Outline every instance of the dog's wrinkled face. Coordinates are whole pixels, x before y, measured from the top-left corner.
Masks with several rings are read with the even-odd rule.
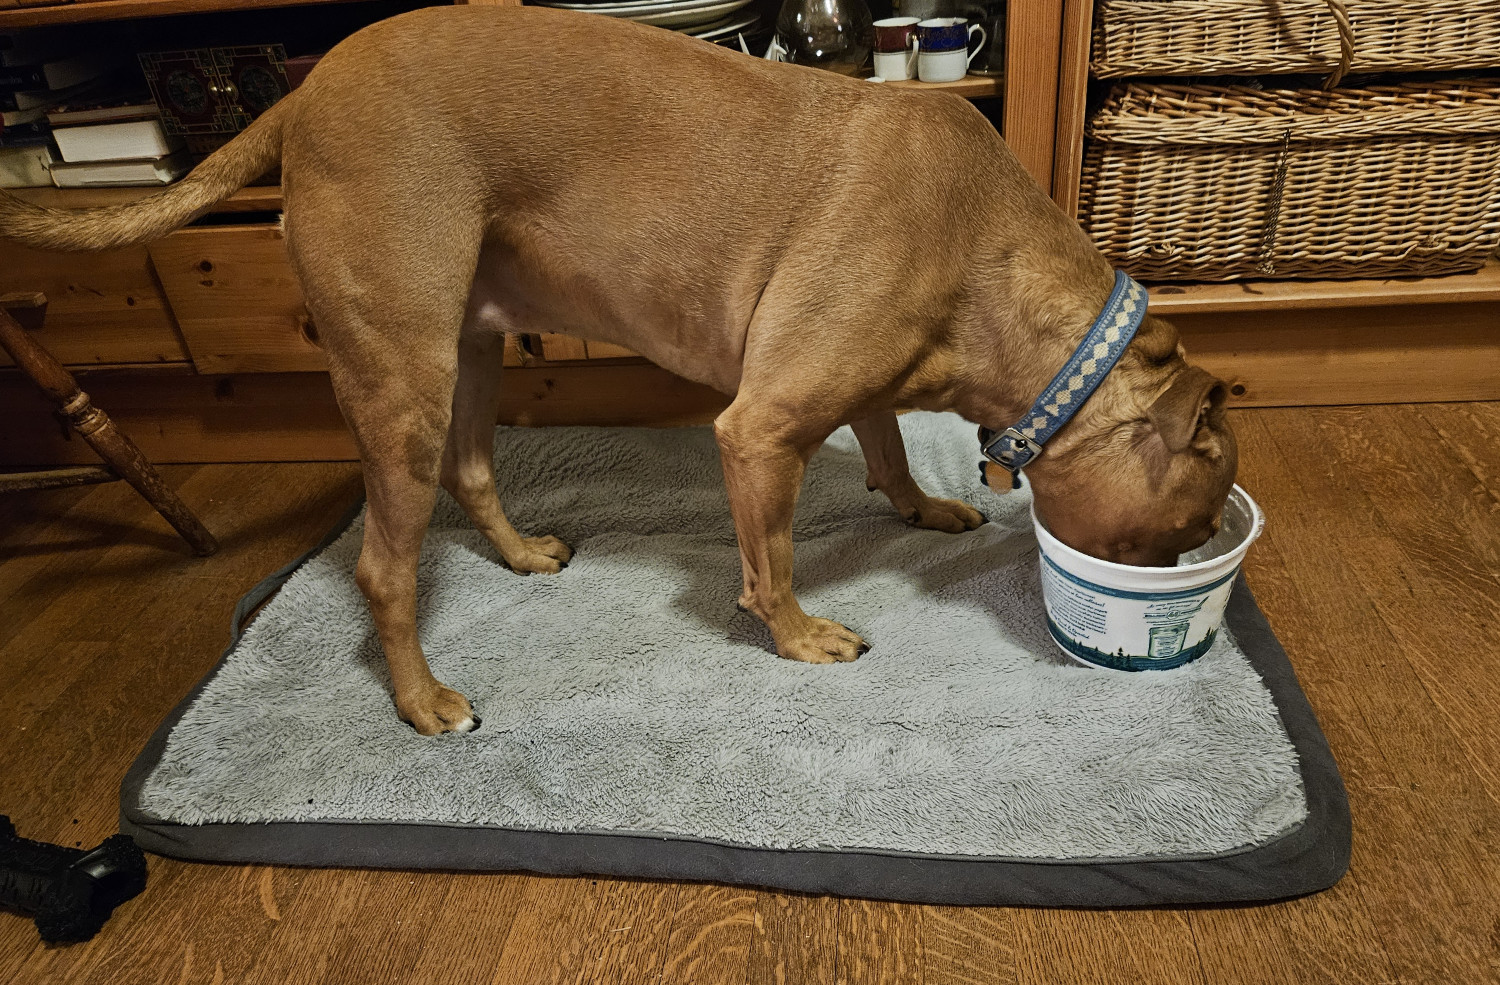
[[[1185,366],[1141,420],[1126,422],[1109,433],[1082,444],[1059,469],[1038,470],[1032,481],[1038,517],[1059,540],[1084,553],[1114,562],[1148,566],[1174,566],[1178,555],[1204,544],[1218,529],[1221,512],[1235,477],[1238,446],[1225,418],[1226,385],[1201,369]]]

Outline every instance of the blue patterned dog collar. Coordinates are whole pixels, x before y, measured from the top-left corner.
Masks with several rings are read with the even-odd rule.
[[[1012,489],[1020,486],[1019,474],[1041,451],[1044,444],[1065,425],[1111,371],[1137,332],[1147,310],[1147,291],[1124,272],[1117,270],[1113,290],[1101,313],[1065,365],[1055,376],[1022,419],[1002,432],[980,427],[980,441],[984,455],[1012,473]]]

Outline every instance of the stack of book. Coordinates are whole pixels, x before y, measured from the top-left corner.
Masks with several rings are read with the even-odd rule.
[[[88,85],[94,78],[87,60],[71,57],[58,33],[42,31],[0,36],[0,187],[21,187],[52,184],[49,169],[53,159],[49,126],[45,118],[46,111],[77,88]]]
[[[126,56],[79,49],[79,35],[43,29],[0,36],[0,187],[26,187],[55,184],[60,187],[132,184],[165,184],[187,171],[187,161],[173,154],[180,145],[166,136],[155,104]]]
[[[191,169],[191,161],[180,140],[165,133],[157,106],[145,93],[90,103],[80,102],[58,106],[46,114],[61,161],[50,165],[51,182],[59,187],[159,185],[174,181]]]

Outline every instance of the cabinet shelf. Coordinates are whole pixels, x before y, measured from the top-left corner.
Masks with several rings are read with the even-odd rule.
[[[900,88],[942,90],[971,99],[997,97],[1003,94],[1003,79],[999,77],[969,75],[954,82],[930,83],[913,80],[886,82],[882,84]]]
[[[1492,261],[1476,272],[1437,276],[1358,280],[1274,280],[1207,283],[1150,283],[1151,312],[1163,316],[1232,312],[1261,312],[1402,305],[1487,302],[1500,301],[1500,261]]]
[[[8,189],[9,193],[20,199],[40,206],[52,208],[81,208],[123,204],[149,197],[165,189],[158,187],[111,187],[72,189],[62,189],[50,187]],[[282,194],[279,185],[245,187],[235,192],[212,209],[212,213],[279,211],[282,207]]]
[[[226,12],[345,2],[350,0],[84,0],[84,2],[56,3],[39,6],[7,7],[0,10],[0,31],[37,26],[82,23],[190,14]]]

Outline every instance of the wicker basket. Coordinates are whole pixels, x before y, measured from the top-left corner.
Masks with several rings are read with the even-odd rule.
[[[1099,0],[1095,10],[1091,70],[1099,78],[1152,75],[1234,75],[1455,70],[1500,67],[1500,0]]]
[[[1437,274],[1477,269],[1500,245],[1500,77],[1336,90],[1117,84],[1089,123],[1080,200],[1081,222],[1103,252],[1131,274],[1148,279],[1228,280],[1246,277],[1363,277]]]

